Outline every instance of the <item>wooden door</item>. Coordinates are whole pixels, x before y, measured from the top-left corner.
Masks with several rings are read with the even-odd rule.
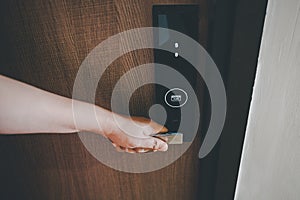
[[[71,97],[73,84],[80,64],[91,50],[102,41],[113,35],[125,30],[152,25],[151,9],[153,4],[164,3],[195,3],[200,5],[200,43],[206,45],[207,21],[207,7],[206,0],[178,0],[174,1],[160,0],[149,1],[139,0],[73,1],[65,1],[55,0],[51,1],[33,0],[24,1],[8,0],[1,2],[1,46],[0,73],[17,79],[60,95]],[[198,136],[185,154],[169,166],[157,171],[143,174],[134,174],[117,171],[102,164],[89,154],[76,133],[63,135],[59,134],[8,136],[0,136],[0,199],[131,199],[197,199],[199,163],[198,155],[200,140]],[[133,67],[145,63],[152,62],[152,50],[141,50],[124,55],[116,60],[105,73],[104,77],[100,81],[96,99],[97,104],[110,109],[110,96],[114,85],[121,75]],[[146,116],[153,99],[144,97],[154,91],[150,85],[137,91],[132,100],[132,114]]]

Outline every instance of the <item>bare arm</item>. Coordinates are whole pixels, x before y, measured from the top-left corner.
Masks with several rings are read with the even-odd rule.
[[[135,121],[141,125],[140,128],[132,130],[138,137],[133,137],[123,132],[115,123],[111,112],[95,105],[66,98],[37,88],[9,78],[0,75],[0,133],[5,134],[47,133],[68,133],[80,131],[86,131],[100,134],[110,139],[117,148],[130,152],[135,152],[142,148],[146,149],[159,150],[163,151],[167,150],[167,145],[163,140],[149,136],[158,132],[164,132],[168,130],[157,123],[151,122],[151,129],[144,130],[142,125],[147,125],[150,121],[143,118],[135,118]],[[79,113],[77,113],[76,126],[74,122],[72,106],[73,101],[75,101]],[[130,127],[130,118],[118,115],[117,118]],[[97,119],[93,116],[87,111],[95,108]],[[97,120],[101,124],[101,131],[100,129]]]

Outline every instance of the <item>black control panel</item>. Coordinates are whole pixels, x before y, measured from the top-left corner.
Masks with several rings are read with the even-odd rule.
[[[154,5],[152,9],[153,23],[154,27],[168,28],[182,33],[197,41],[198,41],[199,25],[199,7],[196,5]],[[166,45],[174,47],[174,52],[170,52],[158,49],[154,49],[154,62],[169,66],[176,70],[185,77],[194,89],[196,87],[197,73],[193,66],[180,55],[182,43],[179,38],[174,38],[166,31],[161,31],[157,34],[154,34],[154,42],[159,43],[155,45],[162,46]],[[162,105],[165,109],[167,113],[167,119],[165,125],[169,130],[171,132],[177,132],[180,123],[181,113],[181,108],[189,101],[188,96],[189,95],[185,90],[180,87],[180,82],[173,86],[175,87],[168,88],[157,84],[155,94],[156,103]],[[168,76],[168,74],[162,74],[161,73],[155,73],[156,77]]]

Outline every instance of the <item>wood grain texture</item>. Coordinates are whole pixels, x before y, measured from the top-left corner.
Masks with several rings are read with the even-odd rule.
[[[77,71],[82,61],[95,46],[110,36],[122,31],[138,27],[151,26],[151,9],[153,3],[197,3],[201,6],[200,27],[200,40],[202,44],[206,44],[207,21],[207,8],[205,0],[149,1],[138,0],[120,1],[62,1],[58,0],[50,1],[35,0],[23,1],[1,1],[1,46],[0,73],[17,79],[41,88],[71,98],[73,85]],[[1,159],[0,172],[0,199],[126,199],[197,199],[197,189],[199,166],[198,153],[200,140],[198,136],[193,144],[184,155],[171,165],[161,170],[145,174],[132,174],[116,171],[100,163],[87,152],[76,134],[49,134],[45,135],[0,136],[0,155]],[[121,75],[135,66],[152,61],[152,50],[142,50],[129,53],[116,60],[109,68],[99,83],[96,99],[97,104],[110,109],[110,95],[114,85]],[[152,99],[140,101],[148,92],[153,90],[150,85],[134,93],[131,109],[132,114],[146,116],[147,108],[152,104]]]
[[[258,62],[257,72],[255,80],[253,96],[250,108],[249,117],[244,145],[235,198],[237,200],[263,200],[267,199],[278,200],[286,199],[291,200],[295,200],[299,199],[300,193],[300,152],[300,137],[299,133],[300,125],[300,106],[299,102],[300,94],[300,81],[299,77],[300,71],[300,59],[299,55],[300,49],[300,5],[298,0],[292,0],[287,2],[283,2],[279,0],[269,0]]]

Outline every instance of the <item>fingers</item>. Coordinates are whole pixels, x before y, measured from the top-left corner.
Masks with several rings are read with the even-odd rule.
[[[136,148],[130,149],[132,148],[127,148],[119,146],[114,143],[111,144],[116,148],[116,150],[119,152],[135,153],[146,153],[151,152],[155,152],[158,150],[155,150],[147,148]]]
[[[113,143],[112,143],[114,147],[115,147],[118,152],[122,152],[133,153],[140,153],[134,149],[127,148],[119,146]]]
[[[168,147],[167,143],[164,141],[158,138],[153,137],[149,137],[149,138],[142,139],[134,138],[130,138],[130,140],[128,142],[128,148],[136,148],[151,149],[161,151],[167,151]]]
[[[167,143],[163,140],[158,138],[150,137],[146,139],[140,139],[132,138],[131,141],[128,141],[128,145],[125,145],[128,147],[123,147],[116,144],[111,141],[113,146],[115,147],[118,152],[137,153],[143,153],[161,151],[167,151],[168,147]]]
[[[168,149],[168,144],[164,141],[160,139],[156,138],[154,139],[158,141],[159,141],[158,144],[158,149],[156,150],[163,151],[167,151]]]
[[[137,122],[141,126],[137,128],[139,129],[134,129],[137,127],[133,127],[132,130],[134,133],[136,130],[136,135],[132,136],[127,134],[121,130],[117,130],[115,133],[108,135],[108,138],[113,144],[116,149],[121,152],[136,153],[141,153],[157,151],[167,151],[168,147],[167,143],[167,138],[162,136],[154,136],[158,133],[163,133],[168,131],[168,129],[152,120],[140,117],[132,117],[133,120]]]
[[[158,150],[148,149],[140,148],[136,148],[130,149],[132,148],[126,148],[118,146],[117,145],[116,149],[118,152],[122,152],[133,153],[131,154],[136,153],[144,153],[155,152]]]

